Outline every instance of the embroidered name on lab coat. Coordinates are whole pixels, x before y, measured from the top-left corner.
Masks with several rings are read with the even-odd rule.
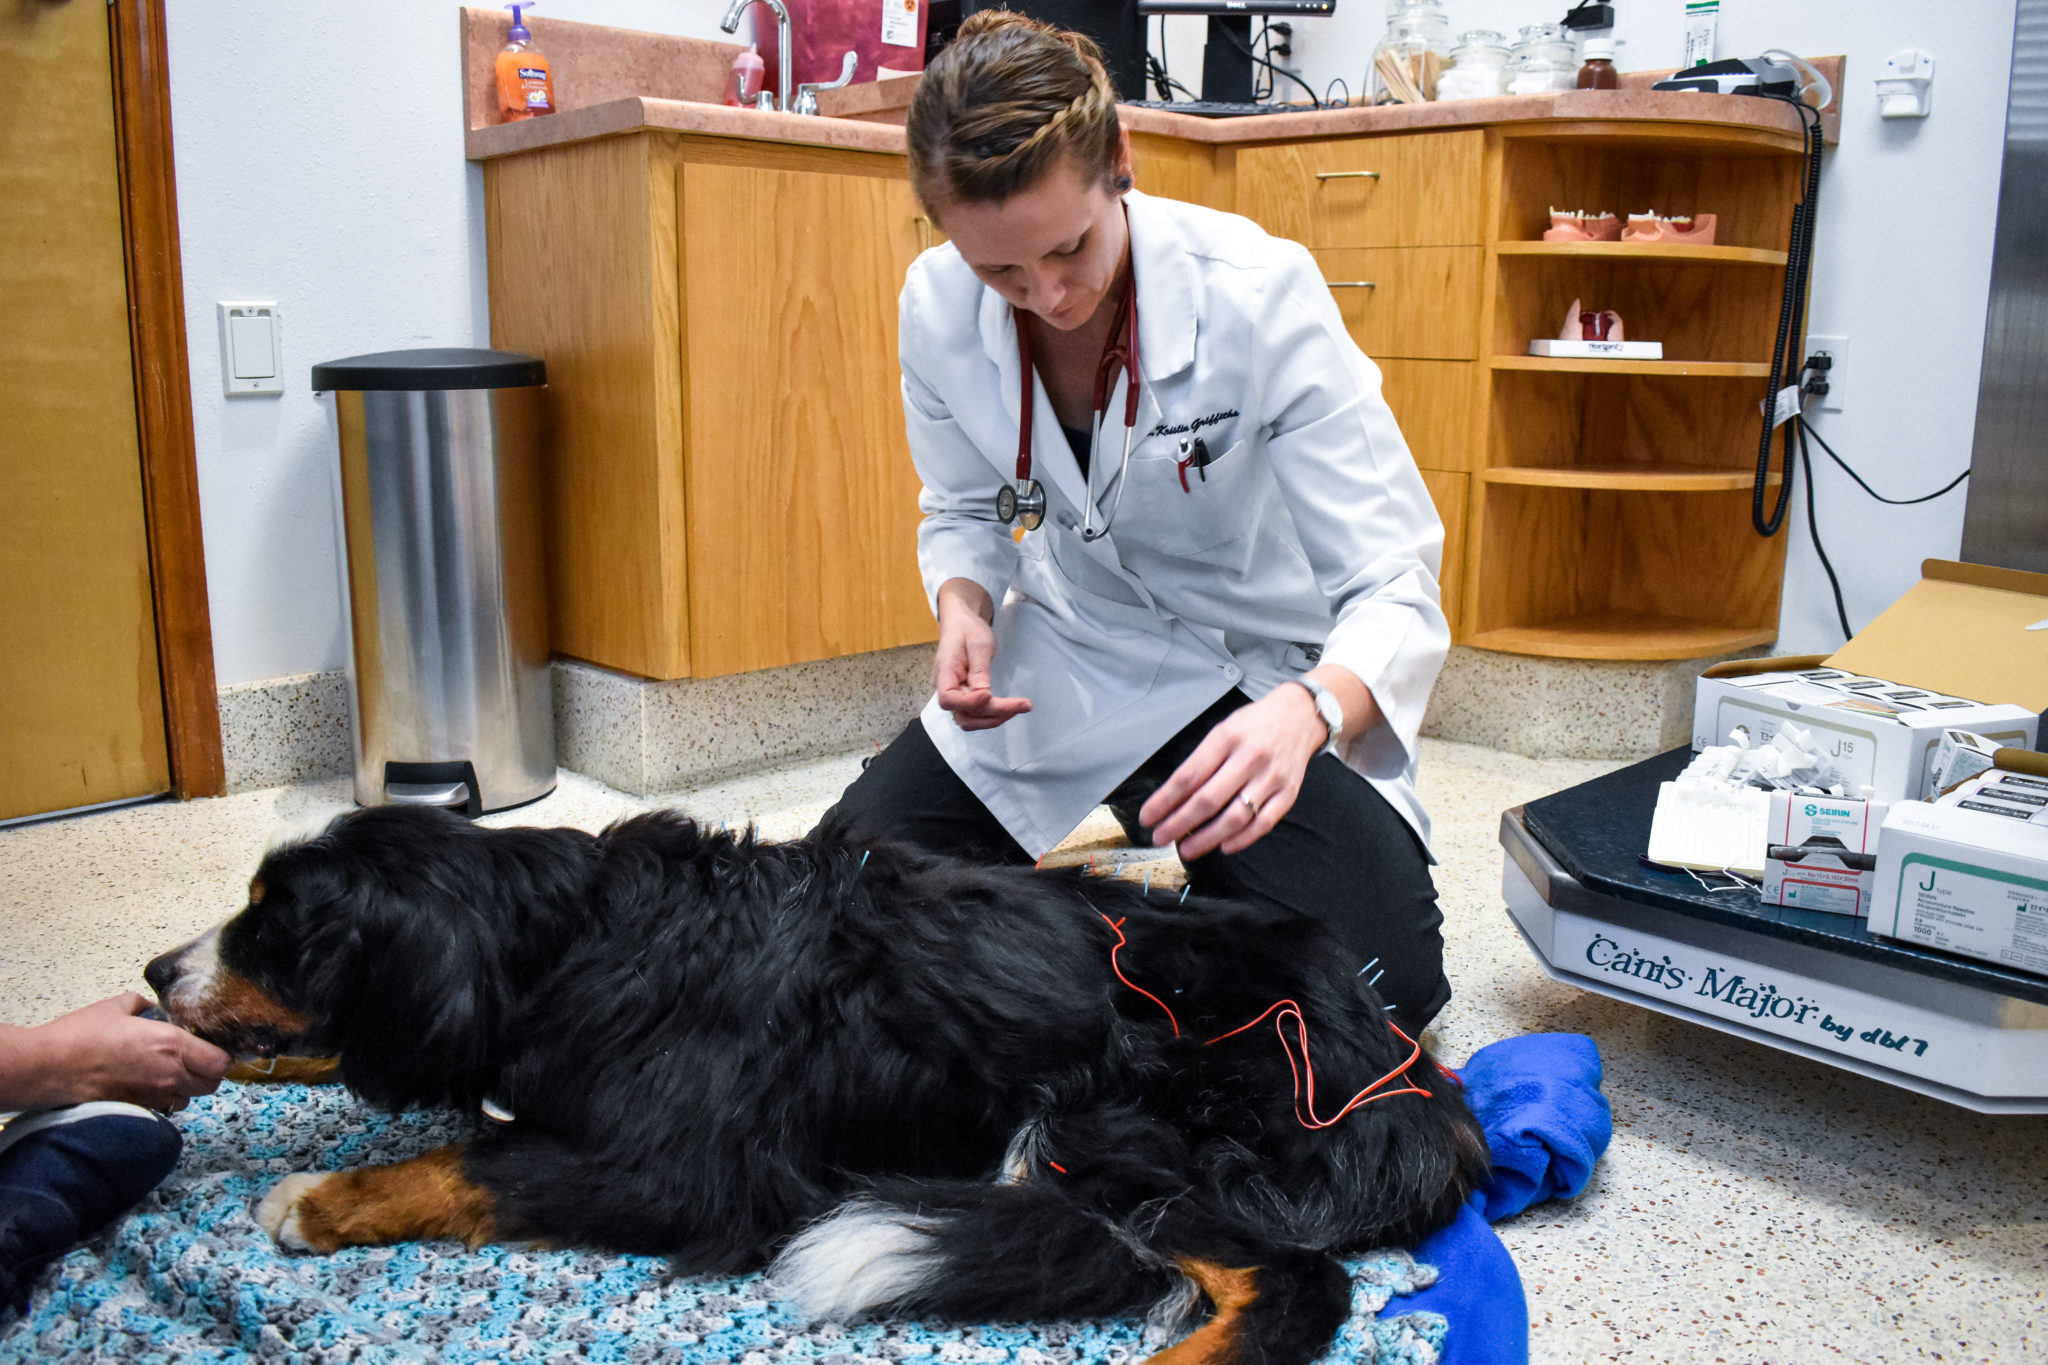
[[[1189,424],[1173,425],[1161,423],[1146,434],[1146,439],[1166,435],[1192,434],[1197,433],[1206,427],[1216,425],[1241,415],[1238,410],[1231,409],[1199,417]]]

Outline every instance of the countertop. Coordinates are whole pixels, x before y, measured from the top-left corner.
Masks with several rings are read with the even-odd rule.
[[[1363,106],[1217,120],[1125,105],[1120,112],[1123,125],[1132,132],[1166,135],[1197,144],[1236,145],[1557,120],[1682,123],[1767,130],[1786,134],[1789,148],[1796,150],[1800,116],[1780,103],[1747,97],[1642,90],[1576,91],[1411,105]],[[572,142],[648,129],[848,149],[901,155],[905,149],[904,129],[899,125],[863,119],[766,113],[688,99],[625,96],[525,121],[468,128],[466,153],[470,160],[484,160]]]

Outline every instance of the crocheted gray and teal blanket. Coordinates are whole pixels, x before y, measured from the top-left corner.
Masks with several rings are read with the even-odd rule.
[[[0,1362],[113,1360],[149,1362],[620,1362],[624,1365],[849,1365],[871,1361],[942,1365],[1125,1365],[1162,1347],[1136,1321],[970,1326],[900,1322],[809,1325],[771,1295],[761,1277],[680,1278],[659,1258],[439,1242],[352,1249],[324,1258],[279,1253],[251,1216],[255,1200],[280,1175],[398,1161],[463,1136],[468,1120],[449,1113],[382,1114],[335,1087],[228,1085],[179,1116],[186,1147],[176,1172],[140,1206],[43,1274],[27,1314],[0,1325]],[[1434,1283],[1436,1271],[1397,1250],[1352,1262],[1354,1314],[1326,1361],[1438,1365],[1445,1321],[1433,1312],[1379,1317],[1390,1297]]]

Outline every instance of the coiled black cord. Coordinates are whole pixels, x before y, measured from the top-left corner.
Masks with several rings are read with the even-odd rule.
[[[1788,373],[1787,351],[1793,340],[1803,340],[1803,326],[1811,263],[1824,138],[1820,113],[1795,96],[1772,95],[1799,110],[1807,147],[1807,170],[1802,197],[1793,210],[1784,288],[1764,406],[1752,507],[1752,525],[1759,535],[1768,538],[1780,531],[1795,488],[1794,435],[1788,423],[1783,445],[1783,480],[1776,506],[1766,515],[1767,485],[1778,397],[1782,388],[1798,383],[1805,357],[1796,355]]]

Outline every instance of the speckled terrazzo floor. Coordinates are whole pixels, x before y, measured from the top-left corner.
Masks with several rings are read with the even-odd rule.
[[[1530,759],[1442,741],[1425,741],[1423,794],[1434,815],[1455,998],[1434,1030],[1439,1049],[1451,1062],[1508,1033],[1552,1029],[1588,1032],[1601,1043],[1616,1120],[1616,1141],[1582,1199],[1539,1207],[1500,1228],[1528,1284],[1534,1362],[2015,1362],[2048,1360],[2048,1118],[1988,1118],[1551,982],[1539,972],[1499,905],[1499,810],[1607,770],[1606,762]],[[0,831],[0,1022],[27,1023],[138,984],[142,961],[234,909],[267,835],[277,826],[344,809],[348,786],[337,779],[182,805],[155,805]],[[857,769],[858,754],[806,763],[649,802],[567,773],[552,797],[493,821],[598,826],[623,813],[671,801],[704,818],[756,819],[771,838],[802,833]],[[1100,819],[1080,832],[1084,843],[1110,828]]]

